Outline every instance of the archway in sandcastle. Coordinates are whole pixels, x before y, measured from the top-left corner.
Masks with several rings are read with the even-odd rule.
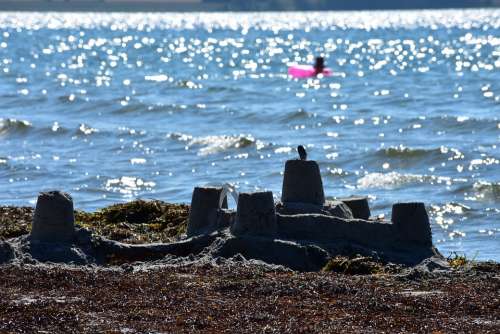
[[[237,190],[236,191],[236,187],[228,183],[226,183],[222,185],[222,191],[220,195],[219,206],[219,207],[223,209],[227,209],[236,210],[238,202],[238,198],[239,194]]]

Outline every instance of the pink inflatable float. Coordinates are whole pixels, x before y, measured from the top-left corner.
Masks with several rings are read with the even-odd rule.
[[[316,76],[316,72],[314,67],[310,65],[293,65],[288,68],[288,74],[295,78],[307,78]],[[331,69],[327,68],[325,68],[321,74],[324,76],[328,76],[332,75],[332,73]]]

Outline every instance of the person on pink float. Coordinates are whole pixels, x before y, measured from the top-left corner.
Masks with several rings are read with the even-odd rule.
[[[299,64],[290,66],[288,69],[288,74],[295,78],[307,78],[314,77],[320,75],[324,76],[328,76],[332,75],[331,69],[325,67],[324,57],[316,57],[315,62],[313,66],[309,65],[301,65]]]

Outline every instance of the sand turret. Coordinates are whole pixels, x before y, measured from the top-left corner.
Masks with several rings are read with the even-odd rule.
[[[285,165],[285,169],[282,190],[282,203],[307,203],[322,206],[325,202],[324,190],[319,167],[316,161],[310,160],[288,160]]]
[[[338,199],[348,206],[352,213],[353,217],[359,219],[367,220],[371,217],[371,212],[369,206],[367,197],[357,196],[350,196],[352,197]]]
[[[59,191],[52,191],[48,192],[42,192],[38,197],[33,222],[31,234],[31,239],[35,241],[48,242],[70,242],[73,240],[75,231],[74,220],[73,202],[72,198],[69,194]]]
[[[401,242],[410,242],[430,246],[432,245],[432,237],[429,219],[424,203],[416,202],[411,203],[397,203],[392,206],[392,222]]]
[[[276,234],[277,228],[275,206],[272,192],[268,191],[266,192],[244,193],[239,193],[237,209],[236,219],[231,228],[231,232],[236,235],[242,235],[246,234],[253,235],[272,235]]]
[[[195,187],[192,196],[192,198],[187,229],[187,235],[193,235],[207,231],[216,227],[218,212],[223,207],[227,207],[227,198],[220,198],[225,195],[222,187]]]

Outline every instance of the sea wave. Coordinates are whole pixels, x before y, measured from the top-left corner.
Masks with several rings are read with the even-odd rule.
[[[399,186],[405,184],[410,183],[423,182],[425,178],[421,175],[411,174],[401,174],[397,172],[391,172],[387,173],[370,173],[357,180],[357,188],[391,188]]]
[[[87,136],[100,132],[99,129],[95,128],[92,127],[84,123],[81,123],[77,130],[77,132],[78,134]]]
[[[429,213],[432,215],[437,215],[452,214],[463,215],[469,212],[470,212],[474,211],[471,207],[459,202],[449,202],[442,205],[435,204],[431,205],[429,209]]]
[[[496,118],[472,117],[463,115],[453,116],[445,115],[440,117],[414,118],[409,121],[410,124],[419,123],[426,123],[433,127],[437,128],[441,130],[444,129],[448,132],[455,132],[466,133],[472,131],[494,131],[498,130],[498,125],[500,121]]]
[[[134,101],[125,104],[116,109],[112,111],[113,114],[146,113],[164,113],[171,114],[184,112],[189,111],[204,109],[207,107],[203,104],[186,104],[170,103],[166,104],[160,103],[151,104],[146,102],[138,101]]]
[[[224,92],[235,93],[239,93],[243,90],[242,89],[236,86],[227,86],[218,85],[214,86],[210,86],[206,87],[208,93],[217,93]]]
[[[166,137],[179,141],[186,142],[186,146],[189,147],[195,146],[199,147],[198,151],[198,155],[204,156],[221,152],[231,149],[239,149],[248,147],[256,144],[257,140],[250,135],[238,135],[234,136],[228,135],[220,135],[197,137],[180,133],[171,133]]]
[[[500,201],[500,183],[498,182],[477,181],[473,185],[473,189],[475,193],[475,198],[478,200],[489,200]]]
[[[29,130],[29,129],[33,128],[33,125],[29,122],[25,120],[19,120],[11,118],[7,119],[0,119],[0,136],[4,135],[15,134],[22,134]]]
[[[294,110],[296,111],[286,113],[281,117],[282,121],[286,122],[290,121],[307,119],[313,116],[314,115],[309,112],[305,111],[305,110],[301,108],[297,110]]]
[[[25,135],[29,132],[35,135],[40,135],[44,137],[55,135],[68,134],[66,133],[72,132],[77,135],[83,135],[88,136],[96,133],[100,133],[101,131],[85,123],[81,123],[73,131],[66,127],[62,126],[57,122],[55,122],[51,125],[45,126],[36,126],[25,120],[19,120],[10,118],[12,119],[0,119],[0,136],[16,134]]]
[[[379,156],[390,158],[408,159],[409,158],[422,158],[436,156],[442,153],[442,150],[439,148],[423,149],[425,148],[413,148],[402,146],[395,146],[387,148],[383,149],[376,150],[376,155]]]
[[[464,182],[464,179],[454,179],[449,177],[432,175],[410,174],[401,173],[393,171],[394,172],[382,173],[377,172],[375,173],[369,173],[357,180],[357,188],[396,188],[402,185],[420,183],[443,184],[450,185],[457,182]]]
[[[125,100],[124,101],[121,105],[122,100],[119,101],[117,101],[117,104],[121,103],[120,107],[118,108],[113,109],[112,112],[114,114],[121,114],[136,113],[145,111],[148,109],[148,105],[143,103],[134,101],[135,102],[129,102]]]
[[[137,196],[140,190],[144,190],[151,191],[156,185],[156,183],[152,181],[146,181],[138,177],[132,176],[123,176],[119,178],[109,179],[105,183],[104,187],[107,191],[120,193],[127,196]]]
[[[38,128],[39,127],[34,128],[36,133],[44,137],[49,137],[54,136],[65,135],[71,132],[71,130],[64,126],[58,123],[60,122],[55,122],[51,125],[45,126]]]

